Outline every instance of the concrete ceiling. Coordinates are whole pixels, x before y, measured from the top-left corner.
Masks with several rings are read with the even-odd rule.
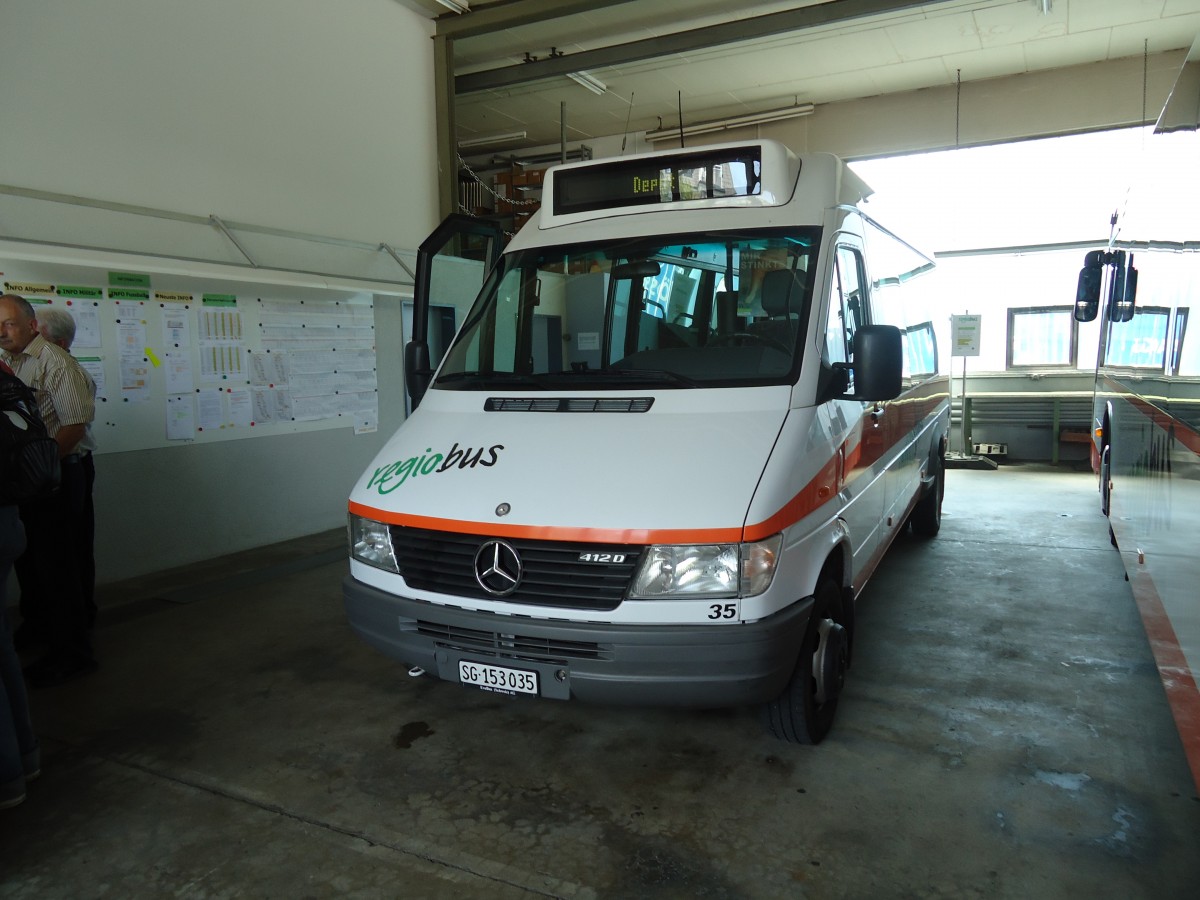
[[[436,19],[436,34],[450,50],[455,78],[455,124],[458,141],[525,131],[525,138],[498,140],[479,148],[509,151],[560,143],[562,110],[568,144],[606,136],[678,126],[680,104],[686,124],[808,103],[825,104],[954,84],[959,77],[965,83],[1190,48],[1200,33],[1200,0],[870,0],[784,0],[738,4],[717,0],[456,0],[470,11],[456,15],[436,0],[399,0]],[[605,87],[595,94],[565,76],[574,71],[586,71]]]

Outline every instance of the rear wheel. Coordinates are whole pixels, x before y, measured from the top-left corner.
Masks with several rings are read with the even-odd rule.
[[[765,704],[763,714],[768,730],[778,738],[792,743],[817,744],[826,737],[832,727],[849,660],[849,635],[844,625],[840,623],[842,598],[838,585],[829,578],[820,582],[814,595],[814,604],[794,673],[781,695]]]

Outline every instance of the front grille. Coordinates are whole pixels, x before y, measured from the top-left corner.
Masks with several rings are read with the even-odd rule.
[[[520,554],[524,569],[520,583],[514,592],[499,599],[514,603],[605,611],[615,609],[623,599],[644,548],[640,546],[506,539]],[[475,579],[474,564],[476,553],[489,536],[462,534],[391,526],[391,539],[402,577],[413,588],[460,596],[494,600],[498,598],[484,590]],[[582,562],[581,554],[624,554],[624,561],[617,563]]]
[[[420,635],[431,638],[443,646],[470,652],[481,652],[489,656],[550,662],[565,663],[569,660],[586,659],[602,659],[611,657],[611,647],[591,642],[571,641],[553,638],[544,638],[471,629],[418,620],[410,628]]]

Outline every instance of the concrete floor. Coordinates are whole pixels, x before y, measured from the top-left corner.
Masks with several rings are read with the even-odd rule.
[[[33,695],[44,752],[43,772],[22,806],[0,813],[0,897],[13,898],[163,897],[650,898],[1191,898],[1200,884],[1200,804],[1119,559],[1111,546],[1091,474],[1029,467],[950,471],[942,535],[933,541],[898,540],[861,600],[855,662],[833,735],[818,748],[784,745],[765,735],[754,710],[705,712],[613,709],[491,695],[408,675],[351,636],[341,610],[342,547],[337,533],[109,589],[98,637],[103,668],[92,678]]]

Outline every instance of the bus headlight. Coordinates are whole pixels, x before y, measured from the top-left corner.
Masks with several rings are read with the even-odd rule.
[[[348,522],[348,537],[352,558],[369,565],[394,573],[399,573],[398,565],[391,542],[389,526],[384,523],[350,514]]]
[[[776,569],[782,536],[776,535],[763,541],[753,543],[710,545],[655,545],[648,548],[631,586],[630,599],[640,599],[749,597],[764,592],[770,585]]]

